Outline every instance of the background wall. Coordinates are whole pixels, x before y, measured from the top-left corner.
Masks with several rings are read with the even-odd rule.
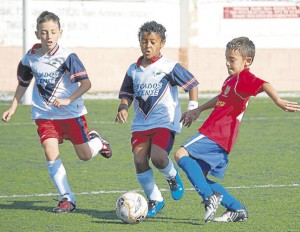
[[[138,45],[137,33],[140,26],[146,21],[155,20],[163,24],[167,29],[167,42],[165,47],[162,51],[163,55],[178,61],[188,68],[197,78],[200,83],[200,90],[210,91],[219,90],[223,81],[227,76],[224,51],[227,42],[236,36],[248,36],[253,40],[257,48],[256,56],[251,69],[256,75],[270,82],[280,91],[299,91],[300,81],[298,69],[300,57],[300,1],[255,1],[189,0],[118,0],[109,1],[99,0],[71,0],[65,1],[51,0],[47,1],[29,0],[29,42],[30,46],[38,41],[35,37],[36,19],[43,10],[52,11],[59,15],[64,32],[60,44],[68,47],[76,52],[86,67],[93,84],[91,91],[96,92],[118,91],[126,71],[130,64],[136,61],[141,54]],[[22,17],[23,4],[22,0],[0,0],[0,76],[1,80],[0,91],[14,91],[17,84],[16,77],[16,67],[23,55],[22,24]]]

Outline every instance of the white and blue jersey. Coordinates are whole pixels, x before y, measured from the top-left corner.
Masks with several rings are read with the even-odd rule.
[[[82,98],[78,98],[68,105],[57,108],[52,105],[55,98],[63,99],[67,98],[71,95],[78,89],[80,80],[87,79],[89,78],[83,65],[76,54],[65,48],[63,48],[57,45],[50,51],[43,55],[36,54],[36,49],[41,48],[41,44],[36,44],[22,59],[19,64],[17,73],[19,84],[24,87],[28,87],[34,76],[35,80],[33,90],[31,119],[66,119],[79,117],[87,113],[87,111]]]
[[[178,86],[182,87],[183,91],[188,91],[198,84],[198,82],[193,75],[179,64],[167,58],[162,57],[147,67],[140,66],[136,63],[132,64],[129,68],[126,74],[119,94],[119,98],[127,98],[133,101],[135,114],[132,124],[132,132],[147,130],[155,128],[167,128],[178,133],[181,131],[181,125],[180,121],[181,115],[181,106],[178,97]]]

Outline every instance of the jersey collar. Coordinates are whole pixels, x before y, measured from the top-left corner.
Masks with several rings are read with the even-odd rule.
[[[158,55],[152,58],[151,59],[151,64],[155,62],[161,58],[162,56],[163,55],[159,54]],[[136,68],[138,68],[141,64],[143,57],[142,55],[141,57],[139,57],[136,64]]]
[[[36,54],[36,51],[41,48],[42,48],[42,44],[41,43],[37,43],[36,45],[35,43],[30,51],[30,54]],[[52,56],[55,55],[55,54],[58,50],[59,49],[59,45],[57,43],[54,48],[53,48],[49,51],[46,53]]]

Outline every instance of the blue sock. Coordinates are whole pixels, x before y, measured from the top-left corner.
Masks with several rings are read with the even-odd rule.
[[[213,194],[213,192],[211,188],[207,182],[206,183],[206,179],[203,174],[202,171],[201,167],[198,165],[196,161],[191,158],[187,156],[185,156],[179,159],[178,163],[179,167],[185,172],[188,178],[198,193],[203,199],[203,200],[207,198]]]
[[[154,180],[153,173],[153,171],[150,167],[150,169],[143,173],[136,174],[137,179],[143,189],[145,194],[149,200],[156,200],[161,202],[163,199],[162,195],[156,184]]]
[[[220,184],[216,182],[212,181],[208,179],[206,179],[208,184],[210,185],[211,189],[215,192],[217,192],[223,195],[223,198],[221,202],[222,206],[230,210],[238,210],[243,208],[243,206],[241,203],[228,193],[228,191]]]

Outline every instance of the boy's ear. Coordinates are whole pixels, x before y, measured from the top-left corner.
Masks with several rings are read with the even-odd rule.
[[[40,40],[41,39],[37,31],[35,31],[35,34],[38,40],[39,39]]]
[[[161,44],[160,48],[163,48],[165,44],[166,41],[162,41]]]
[[[249,66],[251,65],[253,60],[252,59],[251,57],[246,57],[246,65]]]

